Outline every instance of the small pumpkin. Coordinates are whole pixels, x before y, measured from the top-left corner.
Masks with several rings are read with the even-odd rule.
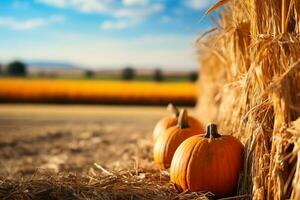
[[[215,194],[217,197],[221,197],[233,194],[235,192],[238,183],[239,175],[243,160],[243,146],[241,142],[233,136],[227,135],[222,135],[218,134],[217,127],[214,123],[207,126],[207,133],[203,136],[199,135],[191,137],[186,140],[177,148],[172,161],[170,169],[170,174],[171,180],[177,188],[184,191],[187,190],[195,192],[198,191],[207,192],[209,191]]]
[[[174,105],[170,103],[167,109],[171,111],[172,111],[173,115],[167,116],[161,119],[156,125],[153,131],[153,141],[155,142],[159,135],[163,134],[167,129],[173,126],[177,125],[178,122],[179,112],[178,108],[174,106]],[[190,127],[194,129],[200,131],[198,132],[203,133],[205,132],[200,122],[196,119],[194,117],[188,116],[188,123]]]
[[[187,111],[184,109],[180,111],[180,113],[177,126],[174,126],[169,128],[162,134],[158,137],[155,143],[154,148],[153,155],[154,153],[154,161],[158,166],[159,168],[164,169],[169,168],[175,151],[180,144],[186,139],[194,135],[199,134],[199,131],[193,129],[189,126],[188,121]]]

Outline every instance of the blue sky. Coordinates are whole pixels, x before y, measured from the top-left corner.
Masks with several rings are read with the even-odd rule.
[[[167,69],[196,69],[197,65],[194,40],[202,33],[213,26],[209,18],[203,16],[209,6],[213,4],[216,0],[0,0],[0,62],[8,62],[14,59],[20,59],[28,62],[37,61],[58,61],[67,62],[90,68],[118,68],[128,65],[142,68],[161,67]]]

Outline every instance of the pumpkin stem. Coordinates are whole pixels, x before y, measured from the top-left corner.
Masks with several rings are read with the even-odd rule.
[[[207,126],[207,130],[206,133],[205,138],[217,138],[222,136],[218,133],[217,126],[216,124],[210,124]]]
[[[169,111],[173,112],[173,114],[177,117],[179,117],[179,113],[180,115],[178,108],[171,103],[169,103],[167,109]]]
[[[182,109],[180,112],[178,120],[178,125],[181,129],[186,128],[188,128],[189,127],[188,122],[188,117],[186,109]]]

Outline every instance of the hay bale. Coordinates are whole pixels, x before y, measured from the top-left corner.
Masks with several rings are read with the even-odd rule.
[[[258,0],[254,1],[246,0],[234,0],[229,2],[220,13],[220,17],[216,24],[216,29],[198,41],[201,66],[201,75],[199,83],[200,93],[198,103],[198,114],[204,123],[213,121],[218,123],[223,132],[232,134],[241,139],[245,145],[245,164],[238,191],[239,194],[252,194],[253,199],[300,199],[300,154],[299,150],[300,140],[300,39],[300,0]]]

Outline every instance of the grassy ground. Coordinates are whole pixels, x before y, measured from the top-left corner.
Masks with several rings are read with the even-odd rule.
[[[183,194],[178,193],[169,181],[168,173],[157,170],[152,161],[152,129],[157,120],[168,113],[164,107],[127,107],[97,106],[17,105],[5,105],[1,104],[0,110],[0,199],[8,198],[13,199],[175,199],[190,199],[203,197],[202,194],[191,193]]]

